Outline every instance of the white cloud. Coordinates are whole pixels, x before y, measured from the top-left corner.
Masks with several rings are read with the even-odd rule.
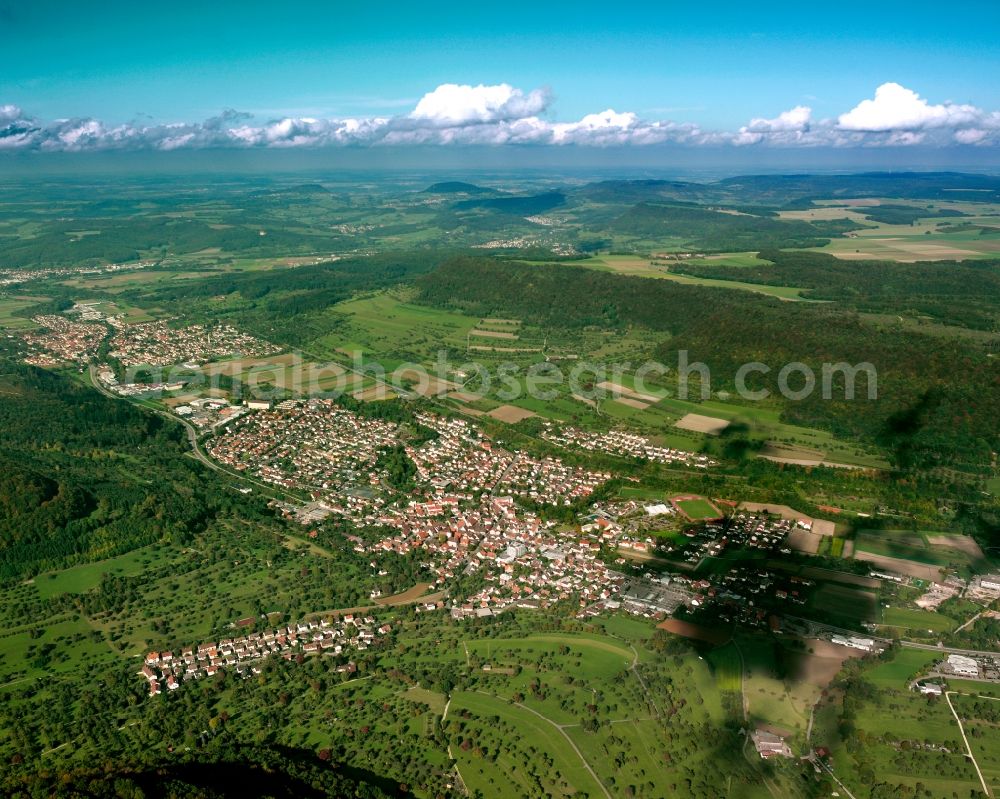
[[[934,105],[897,83],[879,85],[874,96],[834,119],[813,120],[811,107],[798,105],[773,117],[756,117],[735,131],[702,131],[697,125],[644,119],[632,112],[611,109],[586,115],[575,121],[555,121],[545,118],[552,102],[548,89],[522,90],[505,83],[495,85],[444,84],[424,95],[410,112],[386,117],[329,118],[298,116],[255,122],[250,114],[229,110],[202,122],[157,124],[146,119],[113,127],[94,119],[72,119],[41,123],[13,105],[0,105],[0,150],[80,151],[85,150],[206,148],[210,147],[273,148],[344,146],[470,145],[637,146],[664,144],[796,147],[961,146],[1000,146],[1000,112],[987,112],[973,106],[949,103]]]
[[[749,129],[769,132],[776,131],[803,130],[808,129],[812,111],[810,107],[800,105],[782,113],[776,118],[772,119],[754,118],[748,126]]]
[[[973,124],[983,113],[972,105],[959,105],[948,102],[937,105],[930,104],[913,91],[893,82],[883,84],[876,89],[874,99],[863,100],[855,108],[839,117],[837,126],[845,130],[877,132],[900,130],[917,130],[929,128],[957,128]]]
[[[547,108],[551,100],[550,92],[541,88],[526,93],[503,82],[502,84],[489,86],[481,84],[477,86],[452,84],[443,84],[423,96],[409,115],[411,119],[446,126],[459,126],[475,123],[485,123],[521,119],[539,114]]]
[[[954,137],[957,142],[963,144],[977,144],[984,141],[989,135],[988,131],[976,128],[968,128],[970,129],[960,130],[955,132]]]
[[[804,134],[810,129],[811,107],[800,105],[781,113],[774,119],[758,118],[752,119],[748,125],[741,127],[733,139],[733,143],[740,145],[759,143],[769,138],[781,140],[781,143],[791,143],[802,139]]]

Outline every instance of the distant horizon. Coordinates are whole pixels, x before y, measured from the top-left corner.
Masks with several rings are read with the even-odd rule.
[[[352,173],[426,173],[459,175],[486,173],[546,173],[572,175],[588,174],[634,178],[676,178],[700,182],[757,174],[853,174],[869,172],[949,172],[1000,176],[1000,150],[979,150],[983,158],[977,162],[955,158],[955,151],[939,148],[754,150],[752,158],[745,151],[728,148],[699,148],[663,147],[600,149],[590,148],[492,147],[456,148],[323,148],[296,150],[252,150],[210,149],[166,152],[0,153],[0,180],[43,175],[47,177],[120,176],[148,177],[190,174],[276,175],[336,172],[345,176]]]

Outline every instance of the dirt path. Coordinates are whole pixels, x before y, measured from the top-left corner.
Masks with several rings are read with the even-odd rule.
[[[950,710],[957,723],[964,743],[967,751],[967,756],[973,765],[980,780],[983,791],[988,797],[992,797],[992,793],[986,782],[978,763],[975,758],[964,729],[962,722],[953,705],[950,698],[951,695],[959,692],[946,691],[945,697]]]
[[[558,730],[579,758],[584,767],[593,778],[595,782],[601,789],[607,799],[612,799],[611,795],[578,748],[575,743],[565,731],[563,727],[535,710],[519,702],[513,702],[514,705],[533,714],[546,722]]]

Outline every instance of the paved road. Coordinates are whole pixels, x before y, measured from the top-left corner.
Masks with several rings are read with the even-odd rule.
[[[816,758],[813,762],[819,764],[846,794],[851,799],[857,799],[844,784],[839,779],[830,768],[823,760]]]
[[[248,482],[272,492],[281,494],[290,499],[300,501],[301,497],[285,492],[279,487],[270,485],[224,467],[207,456],[201,448],[198,439],[198,431],[190,422],[163,409],[156,408],[144,403],[134,403],[138,406],[178,423],[184,426],[191,449],[191,455],[207,467],[233,478]],[[99,392],[112,399],[128,401],[128,398],[120,396],[106,389],[97,377],[95,364],[91,364],[89,368],[92,384]]]
[[[1000,657],[1000,651],[978,650],[970,650],[911,641],[902,639],[898,641],[900,646],[906,648],[937,652],[943,654],[957,654],[975,657]],[[809,625],[812,631],[824,631],[848,636],[867,637],[871,638],[875,641],[887,645],[893,643],[893,639],[876,636],[830,625],[799,617],[789,616],[787,618]]]
[[[909,641],[905,640],[900,640],[900,645],[906,648],[937,652],[945,654],[958,654],[973,657],[977,656],[982,657],[1000,657],[1000,652],[994,651],[989,651],[971,650],[940,646]]]

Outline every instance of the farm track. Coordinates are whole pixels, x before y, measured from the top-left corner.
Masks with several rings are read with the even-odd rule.
[[[961,720],[951,701],[950,696],[957,692],[949,691],[945,691],[945,698],[951,712],[955,720],[958,725],[961,736],[966,748],[967,756],[974,767],[979,778],[984,794],[989,797],[993,795],[976,760],[966,734]]]

